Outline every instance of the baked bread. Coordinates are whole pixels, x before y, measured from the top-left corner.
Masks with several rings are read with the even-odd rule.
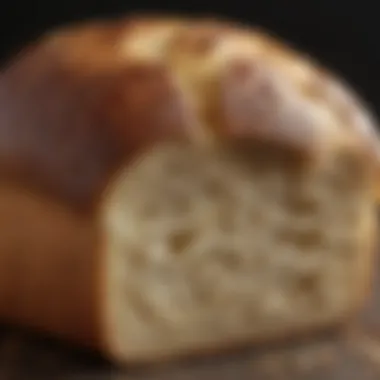
[[[379,148],[373,118],[351,89],[308,58],[265,34],[236,24],[212,20],[138,17],[72,26],[52,33],[23,51],[0,75],[0,315],[4,321],[24,325],[99,350],[120,363],[148,362],[254,343],[277,341],[344,322],[360,307],[370,289],[376,221],[375,207],[379,178]]]

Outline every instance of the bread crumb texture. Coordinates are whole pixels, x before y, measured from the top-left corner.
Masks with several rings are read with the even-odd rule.
[[[350,156],[336,156],[325,167],[306,172],[298,161],[289,160],[289,156],[269,156],[267,151],[244,150],[202,149],[187,145],[165,144],[121,174],[108,199],[106,216],[108,281],[107,286],[108,305],[113,327],[120,335],[119,345],[131,355],[146,353],[161,355],[249,340],[261,340],[295,330],[308,328],[341,318],[353,308],[366,282],[363,276],[369,274],[368,243],[374,216],[373,201],[369,195],[364,172],[358,167],[356,173]]]

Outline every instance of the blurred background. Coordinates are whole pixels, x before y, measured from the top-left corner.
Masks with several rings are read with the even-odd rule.
[[[380,52],[379,43],[380,29],[376,0],[351,1],[339,0],[234,0],[196,2],[191,0],[186,1],[104,0],[65,0],[61,1],[25,0],[7,0],[0,4],[0,60],[3,61],[26,43],[47,30],[70,21],[109,16],[138,11],[183,12],[193,14],[214,14],[232,18],[252,24],[256,24],[273,31],[313,55],[348,79],[359,92],[372,104],[375,109],[380,110],[380,87],[378,83],[379,78]]]

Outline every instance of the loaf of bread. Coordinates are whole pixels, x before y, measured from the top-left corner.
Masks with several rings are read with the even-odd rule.
[[[311,59],[262,32],[227,22],[202,19],[138,17],[75,25],[54,32],[25,49],[0,73],[0,319],[99,350],[118,363],[150,362],[252,344],[278,341],[343,323],[359,309],[370,290],[376,223],[376,199],[379,187],[379,142],[373,118],[367,108],[349,87]]]

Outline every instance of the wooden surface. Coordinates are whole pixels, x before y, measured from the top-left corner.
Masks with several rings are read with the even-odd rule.
[[[3,326],[0,330],[0,380],[51,380],[55,379],[70,380],[229,380],[291,380],[380,380],[380,275],[375,282],[373,297],[364,313],[345,332],[329,333],[309,341],[288,344],[283,347],[254,349],[231,353],[221,356],[196,359],[183,364],[159,366],[149,369],[136,368],[120,371],[94,354],[78,350],[60,343]]]

